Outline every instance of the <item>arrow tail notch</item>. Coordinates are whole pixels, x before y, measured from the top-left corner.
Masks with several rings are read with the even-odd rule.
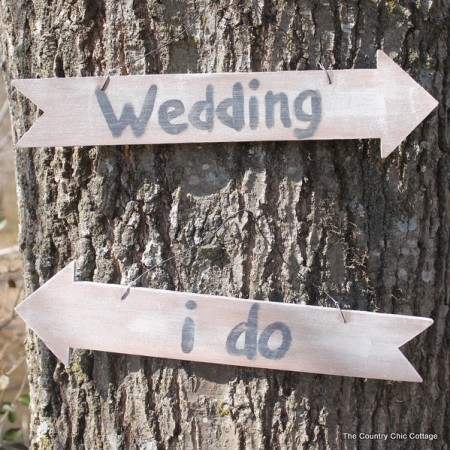
[[[429,318],[357,311],[344,311],[349,325],[357,327],[356,334],[362,337],[355,345],[360,345],[364,341],[368,347],[366,358],[362,359],[355,375],[365,378],[382,379],[396,381],[421,382],[423,380],[399,348],[404,345],[426,330],[433,324],[433,320]]]

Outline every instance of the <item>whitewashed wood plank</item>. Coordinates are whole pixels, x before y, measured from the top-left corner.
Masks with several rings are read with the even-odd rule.
[[[241,299],[143,288],[132,288],[124,301],[120,300],[127,288],[117,285],[74,281],[74,263],[71,263],[18,306],[16,310],[64,364],[69,364],[69,348],[76,348],[232,365],[402,381],[420,382],[422,379],[398,348],[429,327],[434,322],[427,318],[344,310],[346,324],[337,309]]]
[[[387,56],[381,51],[377,51],[378,68],[330,71],[331,85],[324,71],[293,71],[254,73],[179,74],[111,77],[106,90],[101,90],[105,80],[101,77],[34,79],[14,80],[13,85],[39,107],[44,113],[16,145],[20,147],[95,145],[200,143],[210,142],[349,139],[374,138],[381,139],[381,157],[387,157],[439,103]]]

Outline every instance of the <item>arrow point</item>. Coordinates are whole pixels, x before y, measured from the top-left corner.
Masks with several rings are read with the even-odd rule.
[[[390,58],[383,51],[377,50],[377,65],[380,76],[380,81],[384,86],[386,98],[386,109],[389,113],[381,135],[381,157],[385,158],[396,149],[407,136],[435,109],[439,102],[433,97]]]
[[[54,354],[66,365],[69,363],[69,347],[64,340],[64,336],[58,333],[59,328],[54,321],[58,314],[55,310],[59,305],[56,303],[63,300],[64,292],[68,285],[74,282],[75,263],[71,262],[64,268],[16,307],[15,310],[22,318],[26,322],[28,327],[32,329]]]
[[[19,314],[26,323],[29,328],[31,328],[57,358],[66,366],[69,364],[70,349],[62,339],[57,339],[47,331],[47,327],[42,323],[42,319],[36,320],[34,316],[39,305],[34,305],[39,300],[39,296],[33,297],[33,295],[29,297],[15,308],[16,313]]]

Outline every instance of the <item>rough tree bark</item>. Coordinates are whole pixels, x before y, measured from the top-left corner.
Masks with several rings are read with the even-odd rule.
[[[153,264],[175,254],[173,261],[144,277],[144,286],[285,302],[329,305],[324,291],[339,299],[345,308],[432,317],[436,324],[404,349],[407,356],[425,379],[421,385],[201,364],[75,350],[67,371],[31,332],[28,341],[28,359],[32,397],[32,446],[44,449],[210,449],[447,448],[449,436],[449,251],[449,161],[447,109],[449,98],[448,1],[339,1],[317,2],[302,0],[211,0],[201,19],[197,16],[206,2],[85,0],[2,0],[0,7],[3,67],[10,101],[14,136],[16,141],[39,115],[35,107],[9,85],[13,78],[92,76],[105,74],[108,69],[140,56],[176,36],[188,24],[193,26],[158,53],[121,70],[122,74],[316,69],[318,61],[333,69],[376,67],[375,50],[381,48],[441,102],[439,106],[390,157],[381,161],[378,141],[291,142],[206,145],[16,149],[16,160],[21,224],[20,239],[28,294],[35,290],[73,258],[77,261],[78,279],[109,283],[127,283]],[[438,433],[438,441],[391,440],[387,442],[359,438],[359,433],[394,433]],[[228,216],[241,209],[252,210],[256,219],[243,212],[215,237],[213,232]],[[357,440],[345,439],[344,433],[357,433]],[[200,247],[185,251],[206,237]]]

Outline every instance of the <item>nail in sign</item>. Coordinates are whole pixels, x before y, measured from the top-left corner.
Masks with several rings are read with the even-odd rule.
[[[338,309],[239,299],[216,296],[142,288],[131,288],[128,297],[121,301],[125,286],[74,281],[74,263],[71,263],[18,306],[16,310],[19,314],[64,364],[69,364],[69,348],[76,348],[241,366],[402,381],[421,382],[421,378],[398,348],[429,327],[434,322],[427,318],[344,310],[345,324]]]
[[[387,157],[439,103],[387,56],[381,51],[377,51],[378,69],[339,70],[330,72],[331,84],[323,71],[288,71],[257,73],[178,74],[110,77],[107,89],[102,90],[105,79],[101,77],[35,79],[14,80],[13,85],[39,107],[44,113],[16,144],[21,147],[141,144],[164,144],[204,142],[355,139],[368,138],[381,138],[381,156]]]

